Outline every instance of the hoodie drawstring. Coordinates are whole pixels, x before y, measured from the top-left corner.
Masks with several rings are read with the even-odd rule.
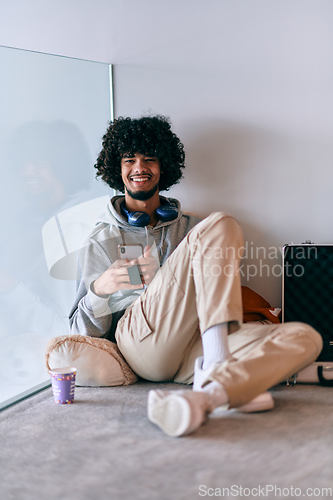
[[[143,226],[145,227],[146,237],[146,246],[150,245],[149,244],[148,233],[148,228],[147,226]]]
[[[162,226],[161,244],[160,245],[160,254],[162,258],[163,255],[163,247],[165,232],[165,228],[166,227]]]

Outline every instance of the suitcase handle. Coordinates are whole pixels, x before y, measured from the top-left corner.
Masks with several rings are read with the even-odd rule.
[[[319,381],[321,385],[329,387],[333,387],[333,380],[328,380],[324,378],[323,373],[323,366],[318,366],[317,370],[318,376]]]

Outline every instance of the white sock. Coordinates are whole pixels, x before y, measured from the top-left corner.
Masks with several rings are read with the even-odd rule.
[[[229,349],[228,340],[228,322],[216,325],[215,325],[204,332],[202,336],[203,354],[203,364],[202,368],[205,369],[209,368],[212,364],[217,363],[223,362],[231,357]]]

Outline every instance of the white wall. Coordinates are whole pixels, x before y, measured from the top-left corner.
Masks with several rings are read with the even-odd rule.
[[[169,193],[182,199],[184,208],[203,216],[214,210],[225,210],[235,215],[241,222],[248,248],[265,247],[267,255],[273,257],[275,248],[292,241],[297,243],[309,239],[319,242],[333,242],[333,228],[331,223],[333,175],[332,163],[333,153],[333,3],[329,0],[128,0],[28,0],[1,0],[0,5],[0,44],[106,62],[115,63],[115,94],[116,114],[137,115],[147,112],[167,114],[171,117],[175,130],[184,142],[187,155],[186,179]],[[266,258],[262,280],[258,275],[244,282],[262,294],[276,306],[280,304],[281,279],[271,274],[278,274],[280,259]],[[259,273],[261,260],[253,259]],[[256,268],[252,267],[247,270],[253,274]],[[250,258],[244,265],[253,263]]]

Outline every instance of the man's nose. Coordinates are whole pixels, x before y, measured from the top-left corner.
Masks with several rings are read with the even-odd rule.
[[[146,165],[144,160],[140,158],[138,159],[137,159],[135,163],[134,168],[135,171],[140,172],[146,171]]]

